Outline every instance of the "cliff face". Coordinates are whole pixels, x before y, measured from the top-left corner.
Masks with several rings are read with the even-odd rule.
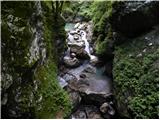
[[[158,48],[159,34],[158,21],[159,15],[158,11],[159,7],[158,2],[123,2],[118,5],[113,6],[113,11],[111,19],[111,24],[113,29],[117,32],[114,37],[115,39],[114,62],[113,63],[113,76],[114,82],[115,94],[117,101],[117,105],[120,115],[130,118],[158,118],[158,94],[159,89],[158,84],[158,64],[159,58]]]
[[[2,118],[56,118],[60,114],[65,117],[70,110],[70,104],[68,99],[68,95],[60,88],[57,82],[57,62],[58,57],[57,52],[60,51],[55,49],[58,40],[64,41],[65,36],[64,27],[64,22],[60,16],[56,17],[60,23],[57,24],[53,19],[53,14],[48,2],[38,2],[2,2],[2,52],[2,92],[1,98],[2,102]],[[57,30],[54,29],[55,25],[60,28]],[[65,46],[62,46],[57,48],[61,49]],[[56,36],[58,33],[58,37]]]
[[[111,6],[103,13],[97,9],[97,13],[99,17],[93,16],[99,20],[98,22],[94,22],[96,26],[94,27],[95,46],[97,53],[104,62],[106,67],[106,74],[112,76],[113,76],[114,90],[117,103],[117,109],[121,117],[130,118],[158,118],[158,45],[158,41],[159,37],[158,32],[159,31],[158,24],[158,20],[159,16],[158,11],[159,7],[158,2],[154,1],[149,1],[147,2],[143,1],[139,2],[134,1],[130,1],[126,2],[117,2],[107,3]],[[100,1],[99,5],[103,3]],[[98,9],[103,9],[102,7]]]

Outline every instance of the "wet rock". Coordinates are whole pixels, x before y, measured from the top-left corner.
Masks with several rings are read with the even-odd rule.
[[[78,54],[78,57],[82,59],[89,59],[90,57],[88,53],[87,52],[86,50],[85,52],[84,48],[82,54]]]
[[[72,118],[83,119],[103,119],[103,117],[102,117],[100,112],[98,108],[96,106],[92,105],[82,105],[78,108],[79,109],[72,114]]]
[[[82,97],[84,102],[87,104],[91,104],[91,103],[93,104],[100,105],[105,102],[107,98],[109,98],[112,94],[113,93],[109,92],[105,89],[108,87],[104,84],[106,84],[104,81],[100,80],[98,80],[91,78],[91,80],[84,78],[82,80],[81,78],[78,82],[78,83],[77,87],[79,88],[76,88],[80,93]],[[95,82],[96,81],[98,82]]]
[[[73,110],[77,108],[79,105],[81,101],[81,98],[78,92],[74,91],[71,91],[69,94],[70,100],[72,104],[73,108]]]
[[[105,102],[107,98],[108,98],[112,95],[110,83],[110,79],[106,77],[99,77],[96,75],[96,71],[95,67],[89,65],[88,67],[81,72],[80,77],[80,78],[75,85],[76,85],[76,90],[80,92],[81,96],[82,96],[85,103],[91,103],[95,104],[100,105]]]
[[[77,67],[81,64],[79,60],[78,59],[74,57],[75,58],[71,58],[67,56],[65,57],[64,58],[64,62],[67,67]]]
[[[72,43],[68,43],[69,48],[70,46],[70,51],[76,54],[82,54],[85,47],[85,46],[84,42],[76,42]]]
[[[86,78],[86,75],[85,74],[81,74],[80,77],[81,78]]]
[[[76,56],[76,54],[75,53],[71,53],[71,58],[77,57]]]
[[[99,62],[98,57],[91,55],[90,58],[90,63],[93,65],[95,65]]]
[[[64,80],[66,79],[61,78],[63,77],[58,76],[58,80],[61,87],[63,88],[69,84]]]
[[[72,113],[72,119],[86,119],[87,117],[85,111],[83,110],[78,109],[73,115]]]
[[[76,54],[77,57],[85,59],[89,59],[89,55],[88,54],[85,50],[85,46],[84,42],[78,42],[74,43],[68,43],[69,48],[70,46],[70,51]]]
[[[96,69],[94,67],[90,66],[89,66],[82,72],[90,73],[94,73],[92,74],[96,73]]]
[[[78,86],[77,88],[78,84],[78,80],[77,79],[73,79],[66,82],[68,82],[68,88],[72,90],[72,91],[75,90],[73,91],[78,91]]]
[[[100,106],[100,110],[102,113],[106,113],[108,109],[109,105],[109,104],[105,102],[106,103],[104,103]]]
[[[108,103],[107,102],[103,103],[100,107],[100,111],[103,113],[103,117],[106,118],[111,118],[115,115],[115,111],[113,107],[112,108],[113,103],[112,102]]]
[[[88,119],[103,119],[103,117],[102,117],[100,112],[98,108],[95,106],[86,106],[85,108],[86,114]]]
[[[74,81],[78,80],[77,79],[74,75],[67,73],[63,76],[62,76],[64,80],[65,78],[65,82],[66,80],[67,82],[73,80]]]

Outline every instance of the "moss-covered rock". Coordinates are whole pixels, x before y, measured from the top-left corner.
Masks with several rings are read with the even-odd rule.
[[[158,82],[158,43],[158,29],[156,29],[149,33],[142,36],[138,38],[133,39],[132,42],[128,42],[124,44],[117,47],[116,46],[115,53],[113,69],[113,73],[115,88],[115,93],[116,99],[118,103],[118,108],[121,115],[130,118],[158,118],[158,91],[159,87]]]
[[[67,116],[70,111],[71,107],[69,101],[67,93],[58,85],[57,76],[57,61],[58,57],[56,51],[56,40],[60,39],[65,42],[64,22],[56,24],[53,18],[53,14],[50,7],[48,6],[48,2],[10,2],[2,2],[2,93],[1,97],[2,103],[2,118],[58,118]],[[61,19],[59,15],[57,22],[62,22],[62,17]],[[60,29],[54,29],[54,26],[58,27]],[[56,36],[57,32],[59,36]]]
[[[108,58],[110,63],[109,68],[112,67],[112,60],[114,61],[113,68],[113,79],[114,83],[115,95],[117,102],[117,108],[120,114],[120,117],[129,118],[158,118],[158,36],[158,28],[147,34],[154,26],[158,24],[158,2],[154,1],[144,2],[146,1],[137,2],[139,1],[117,2],[105,2],[107,1],[100,2],[96,1],[92,6],[94,11],[93,15],[94,29],[95,44],[96,53],[101,57],[104,62],[108,62]],[[135,37],[140,35],[143,34],[143,36],[136,38]],[[132,37],[133,39],[128,39]],[[114,59],[112,58],[114,54]],[[108,64],[107,67],[108,70]]]
[[[71,107],[71,106],[68,95],[59,85],[57,79],[57,67],[55,63],[50,59],[49,59],[45,65],[37,67],[37,69],[35,75],[35,82],[38,82],[38,87],[36,93],[34,93],[37,102],[35,108],[35,112],[36,118],[62,118],[66,116],[70,113]],[[60,116],[58,115],[61,114]]]

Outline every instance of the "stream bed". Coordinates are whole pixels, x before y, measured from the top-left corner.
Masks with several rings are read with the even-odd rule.
[[[83,119],[84,118],[92,119],[105,118],[113,118],[116,112],[114,108],[113,99],[112,80],[104,74],[105,68],[104,66],[99,67],[96,65],[100,62],[99,61],[98,57],[94,54],[92,46],[90,45],[92,38],[92,26],[93,28],[92,22],[88,22],[88,23],[83,22],[81,23],[74,24],[70,23],[66,24],[65,29],[67,33],[67,40],[66,38],[67,46],[67,51],[66,49],[65,54],[63,57],[63,63],[60,68],[60,72],[58,76],[59,83],[62,88],[63,88],[69,93],[70,99],[72,103],[73,108],[72,113],[69,118]]]

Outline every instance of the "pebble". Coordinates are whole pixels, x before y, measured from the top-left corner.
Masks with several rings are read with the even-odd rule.
[[[152,46],[153,44],[154,43],[149,43],[148,46]]]

